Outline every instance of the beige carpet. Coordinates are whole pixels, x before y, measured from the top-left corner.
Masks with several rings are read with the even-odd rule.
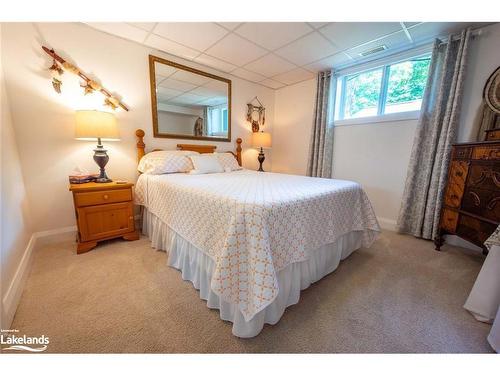
[[[67,240],[45,245],[36,251],[31,273],[12,327],[27,335],[45,335],[50,337],[49,352],[161,352],[165,353],[302,352],[376,352],[395,353],[418,352],[492,352],[485,338],[491,326],[477,321],[462,307],[483,261],[481,257],[465,250],[444,245],[443,252],[434,252],[432,243],[385,231],[380,239],[369,249],[362,249],[343,261],[335,272],[303,291],[299,304],[289,307],[278,324],[274,326],[266,325],[260,335],[252,339],[238,339],[231,334],[231,324],[220,320],[217,310],[208,309],[190,282],[182,281],[180,272],[166,266],[166,253],[152,250],[146,237],[134,242],[111,241],[86,254],[76,256],[74,242]]]

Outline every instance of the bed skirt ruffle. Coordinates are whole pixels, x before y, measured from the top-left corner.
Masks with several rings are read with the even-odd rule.
[[[265,324],[276,324],[279,320],[288,306],[298,303],[300,296],[300,292],[336,269],[340,261],[346,258],[354,251],[362,246],[362,232],[355,231],[345,234],[335,242],[316,249],[308,260],[291,264],[278,272],[279,293],[276,299],[268,306],[253,317],[250,321],[246,321],[236,305],[226,302],[211,290],[210,286],[215,264],[212,258],[186,240],[164,223],[156,216],[144,208],[143,221],[143,233],[150,238],[153,248],[166,251],[168,255],[168,265],[181,271],[183,280],[189,280],[200,293],[200,298],[207,301],[207,307],[219,310],[221,319],[233,322],[232,333],[236,336],[243,338],[250,338],[259,334]]]

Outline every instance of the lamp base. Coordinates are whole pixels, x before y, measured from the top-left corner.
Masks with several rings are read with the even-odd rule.
[[[94,181],[97,183],[108,183],[113,181],[107,177],[105,170],[105,166],[109,160],[109,156],[107,154],[107,150],[104,149],[101,143],[101,139],[99,137],[98,140],[98,144],[96,149],[94,149],[94,154],[93,158],[96,163],[99,167],[100,169],[100,173],[99,177]]]
[[[260,172],[264,172],[262,165],[265,160],[265,157],[262,146],[261,148],[258,157],[259,165],[260,163],[258,171]]]

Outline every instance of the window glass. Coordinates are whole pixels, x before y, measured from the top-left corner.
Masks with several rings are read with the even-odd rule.
[[[344,118],[356,118],[360,117],[373,116],[377,115],[380,96],[380,91],[382,79],[382,68],[346,77],[345,88],[344,113]]]
[[[393,113],[420,110],[423,94],[425,89],[430,62],[430,58],[422,58],[403,62],[396,64],[390,66],[387,91],[387,96],[384,113]]]

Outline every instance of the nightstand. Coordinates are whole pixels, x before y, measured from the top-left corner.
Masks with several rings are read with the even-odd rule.
[[[132,183],[119,184],[115,182],[105,183],[97,183],[92,182],[81,184],[71,184],[68,190],[72,191],[75,211],[78,229],[78,239],[77,254],[83,253],[89,251],[95,247],[99,241],[120,237],[126,240],[136,240],[140,237],[135,228]]]

